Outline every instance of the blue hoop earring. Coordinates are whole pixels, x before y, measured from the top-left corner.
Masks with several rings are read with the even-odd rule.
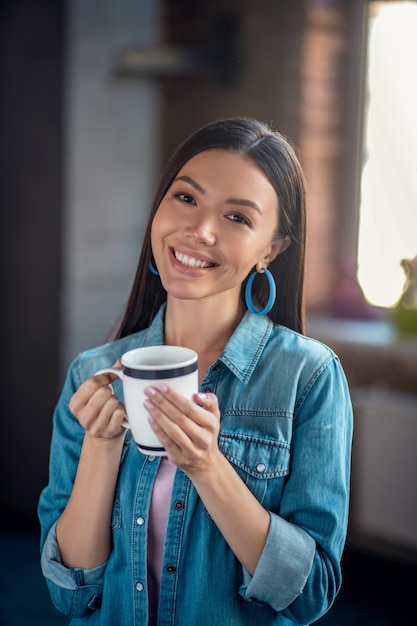
[[[245,299],[248,310],[256,315],[264,315],[268,313],[272,308],[274,304],[276,297],[276,285],[273,277],[270,271],[266,268],[262,268],[262,272],[264,272],[268,280],[270,293],[268,301],[265,307],[262,311],[258,310],[254,305],[251,291],[253,282],[258,272],[254,271],[250,276],[246,284],[245,293]]]
[[[159,276],[159,273],[154,266],[151,259],[150,261],[149,259],[148,267],[149,271],[156,276]]]

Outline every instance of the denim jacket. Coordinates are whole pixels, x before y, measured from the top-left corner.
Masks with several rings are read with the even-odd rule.
[[[157,626],[287,626],[314,622],[329,609],[341,585],[340,561],[347,531],[352,413],[347,383],[337,355],[321,343],[273,323],[268,318],[247,312],[219,358],[211,365],[201,385],[201,391],[212,391],[218,396],[221,414],[219,448],[250,490],[270,514],[270,528],[264,548],[253,577],[244,569],[228,546],[186,475],[180,469],[176,469],[165,539]],[[112,365],[125,351],[140,346],[163,343],[164,306],[148,329],[81,354],[71,366],[55,413],[51,448],[49,485],[41,493],[38,510],[41,523],[42,569],[55,607],[76,619],[71,624],[142,626],[148,625],[147,570],[147,526],[152,488],[160,459],[140,454],[128,432],[122,453],[112,516],[113,548],[107,562],[94,569],[67,569],[61,562],[55,534],[56,522],[65,507],[71,492],[84,432],[67,405],[77,387],[100,368]],[[114,383],[117,396],[123,401],[121,383]]]

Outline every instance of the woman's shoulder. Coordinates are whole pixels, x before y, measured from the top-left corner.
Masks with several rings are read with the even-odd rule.
[[[92,375],[99,370],[104,368],[111,367],[118,361],[125,352],[145,344],[146,336],[146,329],[131,335],[115,340],[110,341],[96,347],[84,351],[78,354],[71,365],[69,369],[75,369],[80,380],[84,380]]]
[[[95,348],[90,349],[80,353],[71,365],[70,370],[76,370],[78,381],[82,381],[91,376],[100,369],[113,366],[121,357],[124,353],[132,349],[148,345],[158,345],[162,343],[163,337],[164,304],[158,312],[148,327],[130,335],[103,344]]]
[[[274,367],[280,372],[280,376],[288,382],[292,381],[297,387],[302,395],[320,380],[324,384],[328,385],[330,380],[346,389],[346,378],[343,367],[337,354],[327,345],[316,339],[294,331],[284,326],[274,325],[267,345],[263,354],[264,364],[274,363]]]
[[[332,349],[321,341],[312,337],[302,334],[282,325],[277,324],[273,324],[273,328],[270,337],[270,348],[279,347],[281,352],[287,352],[292,354],[294,358],[313,363],[322,363],[339,359]]]

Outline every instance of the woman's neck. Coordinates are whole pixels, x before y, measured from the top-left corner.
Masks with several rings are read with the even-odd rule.
[[[174,345],[180,345],[192,348],[200,354],[220,354],[229,339],[245,314],[245,306],[240,302],[236,303],[224,302],[219,307],[219,302],[214,302],[172,299],[168,296],[165,318],[165,330],[164,343]]]

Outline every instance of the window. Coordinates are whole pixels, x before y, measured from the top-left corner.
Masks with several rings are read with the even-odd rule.
[[[417,253],[417,16],[417,2],[370,2],[367,65],[363,170],[362,168],[358,252],[358,279],[367,299],[374,305],[389,307],[396,303],[403,288],[405,277],[399,261],[403,258],[413,258]]]

